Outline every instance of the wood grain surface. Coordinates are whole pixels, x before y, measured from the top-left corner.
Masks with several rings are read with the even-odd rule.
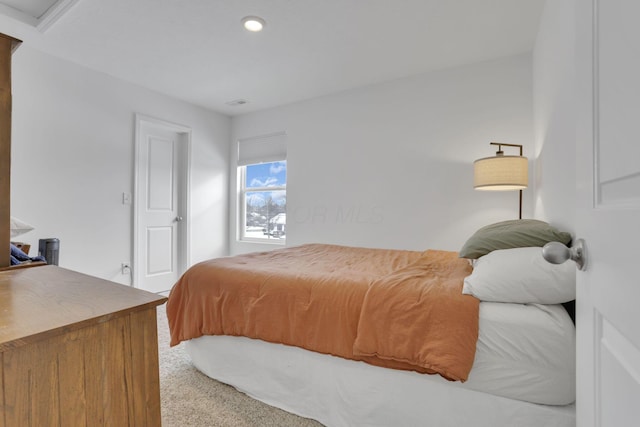
[[[33,268],[0,272],[0,400],[0,427],[7,426],[161,426],[160,409],[156,309],[166,298],[150,293],[53,266]]]
[[[10,191],[11,159],[11,112],[12,108],[11,87],[11,51],[13,39],[4,35],[0,34],[0,247],[9,248],[10,232],[9,228],[10,220]],[[6,249],[0,252],[0,267],[5,267],[10,265],[10,252]]]

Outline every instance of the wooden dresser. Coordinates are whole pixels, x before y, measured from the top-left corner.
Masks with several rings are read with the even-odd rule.
[[[167,299],[148,292],[49,265],[0,272],[0,427],[27,426],[161,426],[156,313],[156,307]]]

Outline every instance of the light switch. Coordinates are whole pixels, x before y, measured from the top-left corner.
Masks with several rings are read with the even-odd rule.
[[[122,195],[122,201],[123,205],[131,205],[132,201],[132,197],[131,193],[124,192]]]

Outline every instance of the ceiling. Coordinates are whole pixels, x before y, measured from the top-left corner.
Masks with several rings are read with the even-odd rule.
[[[183,0],[0,0],[0,29],[9,28],[27,44],[56,56],[224,114],[236,115],[444,68],[532,51],[544,0]],[[261,33],[248,33],[239,22],[246,15],[258,15],[267,22]],[[39,19],[52,8],[59,12],[44,28]],[[21,7],[24,20],[6,12]],[[226,103],[240,99],[248,101],[245,105],[230,106]]]
[[[32,27],[36,28],[40,31],[45,31],[54,23],[79,0],[0,0],[0,14]]]
[[[2,2],[3,4],[27,15],[37,19],[44,15],[47,10],[54,5],[57,0],[3,0]]]

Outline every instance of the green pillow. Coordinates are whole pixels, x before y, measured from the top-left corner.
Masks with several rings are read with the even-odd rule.
[[[569,233],[560,231],[545,222],[531,219],[524,219],[522,220],[512,220],[500,222],[483,227],[476,231],[465,243],[459,253],[460,258],[476,259],[495,250],[523,247],[541,247],[549,242],[556,241],[568,245],[571,241],[572,237]]]

